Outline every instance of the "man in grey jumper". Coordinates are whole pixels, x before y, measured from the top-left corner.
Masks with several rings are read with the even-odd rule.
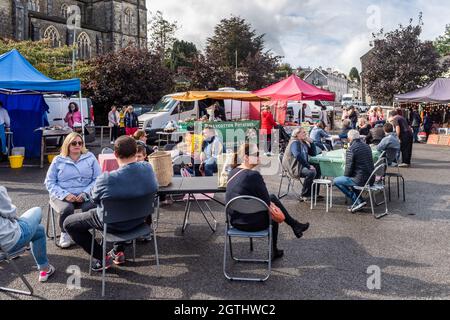
[[[74,241],[90,254],[91,250],[91,229],[103,230],[102,212],[98,205],[100,204],[102,199],[132,199],[148,195],[151,202],[150,195],[157,192],[158,186],[156,178],[151,165],[145,162],[136,162],[136,157],[137,145],[135,140],[128,136],[122,136],[115,141],[115,155],[119,164],[118,170],[100,175],[97,179],[91,195],[91,200],[97,205],[97,209],[94,209],[88,212],[80,213],[69,216],[64,223],[64,227]],[[118,265],[125,263],[125,258],[121,244],[116,244],[114,249],[110,252],[106,258],[106,262],[105,269],[109,269],[112,262]],[[131,230],[144,223],[142,220],[131,220],[117,224],[108,225],[108,229],[112,232],[125,232]],[[95,240],[93,257],[97,260],[92,268],[95,271],[102,271],[102,246]]]

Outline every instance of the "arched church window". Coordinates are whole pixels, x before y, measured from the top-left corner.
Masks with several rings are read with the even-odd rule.
[[[90,59],[91,55],[91,41],[87,33],[86,32],[82,32],[78,37],[77,41],[78,49],[78,58],[82,60]]]
[[[45,30],[43,38],[49,40],[50,40],[52,47],[59,47],[60,45],[60,36],[58,31],[54,26],[50,26]]]

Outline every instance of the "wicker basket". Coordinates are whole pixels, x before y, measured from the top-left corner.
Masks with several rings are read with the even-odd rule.
[[[173,170],[172,161],[170,153],[159,151],[161,152],[156,152],[152,154],[148,157],[149,162],[152,166],[156,176],[159,186],[164,187],[169,186],[172,182],[173,174],[174,176]]]

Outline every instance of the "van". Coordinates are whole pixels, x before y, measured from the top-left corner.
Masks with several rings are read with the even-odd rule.
[[[70,98],[60,95],[44,95],[44,99],[47,104],[49,108],[47,116],[50,126],[59,126],[63,127],[67,125],[64,121],[64,119],[68,111],[68,107],[71,102],[76,103],[80,108],[80,102],[79,98],[75,97]],[[93,108],[92,102],[90,98],[82,98],[82,104],[84,120],[86,125],[94,125]]]
[[[312,120],[319,119],[321,111],[322,111],[322,107],[326,107],[328,112],[334,111],[334,108],[332,104],[326,101],[318,101],[320,100],[312,101],[308,101],[292,101],[288,102],[286,119],[291,122],[295,122],[299,123],[305,121],[300,121],[299,116],[300,118],[300,111],[302,108],[303,104],[306,104],[312,112]]]
[[[68,107],[71,102],[75,103],[80,107],[80,99],[76,97],[69,98],[61,95],[44,95],[44,99],[49,108],[47,115],[47,118],[50,126],[59,126],[64,127],[68,125],[63,121],[68,111]],[[93,106],[92,102],[90,98],[82,98],[81,101],[85,127],[85,139],[86,143],[90,143],[95,141],[95,134],[94,113]]]
[[[146,131],[148,138],[148,143],[154,143],[158,138],[157,132],[163,131],[167,124],[171,122],[185,121],[189,119],[198,119],[205,115],[207,108],[217,101],[224,107],[227,120],[249,119],[250,107],[249,102],[233,100],[199,100],[186,102],[173,99],[173,97],[183,95],[186,93],[176,93],[167,95],[161,98],[157,104],[152,107],[150,111],[138,117],[140,128]],[[222,92],[249,93],[245,91],[237,91],[231,88],[218,89]]]

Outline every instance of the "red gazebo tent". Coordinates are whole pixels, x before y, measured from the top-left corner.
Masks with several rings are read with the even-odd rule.
[[[273,101],[277,102],[277,119],[280,123],[284,123],[286,114],[287,102],[289,101],[312,100],[331,101],[335,101],[335,93],[320,89],[306,82],[294,74],[288,78],[263,89],[254,92],[252,93],[262,98],[269,98]],[[253,112],[258,112],[260,111],[253,108],[259,108],[255,105],[252,105]],[[279,102],[282,102],[281,107]],[[285,111],[283,112],[278,112],[279,111]]]

